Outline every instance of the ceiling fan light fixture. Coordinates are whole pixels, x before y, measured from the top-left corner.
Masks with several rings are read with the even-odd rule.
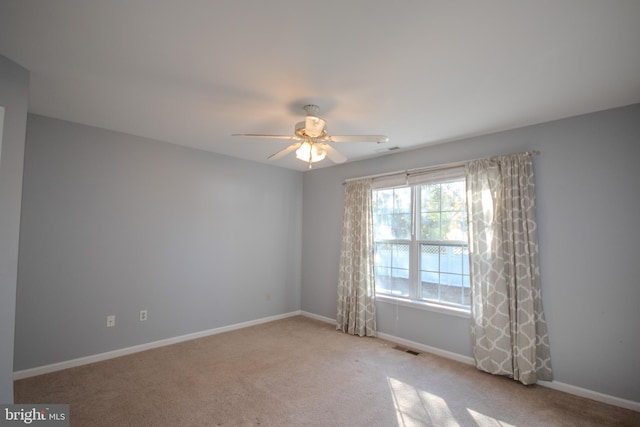
[[[314,144],[306,140],[296,151],[296,157],[300,160],[306,162],[313,163],[318,162],[322,160],[326,157],[326,151],[321,148],[318,144]]]

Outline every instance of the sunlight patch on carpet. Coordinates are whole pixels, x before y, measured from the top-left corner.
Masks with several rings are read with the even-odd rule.
[[[471,409],[467,408],[467,410],[471,416],[476,422],[479,426],[496,427],[516,427],[513,425],[497,419],[480,413]]]
[[[387,380],[395,408],[398,425],[402,427],[415,426],[433,425],[442,426],[459,426],[454,417],[445,400],[438,396],[416,388],[409,384],[393,378],[387,377]]]

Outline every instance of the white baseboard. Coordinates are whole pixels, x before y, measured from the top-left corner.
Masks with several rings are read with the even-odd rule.
[[[17,380],[110,359],[143,351],[208,336],[295,316],[300,315],[334,325],[336,324],[336,320],[323,316],[300,310],[277,315],[189,334],[98,354],[57,363],[13,372],[13,379]],[[538,384],[542,386],[600,402],[640,412],[640,402],[633,401],[624,399],[556,381],[539,381]],[[409,348],[426,352],[471,365],[476,365],[473,358],[381,332],[377,332],[377,337]]]
[[[47,365],[13,372],[13,380],[17,380],[70,368],[106,360],[143,351],[204,337],[239,329],[303,314],[300,310],[295,311],[254,320],[193,333],[161,340],[134,346],[93,355],[70,360]]]
[[[381,332],[376,332],[376,336],[379,338],[402,345],[406,347],[430,353],[467,364],[474,365],[475,363],[473,358],[462,355],[426,345],[424,344],[412,341]],[[301,310],[300,315],[334,325],[336,325],[336,319],[330,318]]]
[[[538,385],[596,401],[640,412],[640,402],[636,402],[597,392],[557,381],[538,381]],[[426,345],[387,334],[378,332],[377,336],[388,341],[410,348],[423,351],[471,365],[476,365],[473,358]]]
[[[433,354],[450,359],[467,364],[474,365],[475,363],[473,358],[427,345],[409,340],[384,333],[377,332],[377,337],[413,349]]]
[[[327,317],[304,311],[299,312],[303,316],[313,319],[317,320],[334,325],[335,327],[336,323],[336,320]]]
[[[600,402],[640,412],[640,402],[637,402],[612,396],[564,383],[555,381],[547,382],[549,381],[538,381],[538,385],[586,398]]]

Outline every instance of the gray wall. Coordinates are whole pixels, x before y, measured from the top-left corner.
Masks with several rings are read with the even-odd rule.
[[[16,315],[15,370],[21,370],[200,331],[300,310],[302,173],[30,114],[28,118]],[[106,328],[106,316],[116,315],[116,327]],[[139,322],[139,310],[148,309],[148,321]]]
[[[343,194],[342,182],[348,178],[529,150],[541,150],[541,155],[533,158],[536,173],[541,269],[544,306],[549,328],[555,381],[634,401],[640,401],[640,309],[640,258],[638,250],[640,230],[638,226],[640,175],[640,105],[575,117],[505,132],[498,133],[304,173],[303,208],[302,310],[335,319]],[[471,357],[468,319],[377,302],[379,331]]]
[[[29,72],[11,61],[0,55],[0,106],[5,108],[2,140],[0,146],[0,403],[13,403],[13,378],[14,336],[19,235],[24,151],[28,103],[29,79]]]
[[[16,320],[15,369],[19,370],[300,309],[335,319],[344,179],[365,175],[533,149],[543,152],[535,158],[543,294],[556,381],[640,402],[640,334],[636,333],[640,320],[640,260],[637,253],[640,170],[635,164],[640,155],[640,105],[611,110],[313,171],[299,173],[38,116],[29,116],[26,153]],[[379,331],[464,355],[471,356],[468,319],[378,302]],[[6,113],[0,187],[2,207],[8,206],[14,216],[19,213],[20,116],[11,116],[12,105],[25,115],[28,72],[2,63],[0,89]],[[13,285],[2,270],[2,392],[11,398],[10,372],[11,350],[4,345],[13,335]],[[17,237],[15,220],[6,222],[3,210],[1,230]],[[149,320],[141,324],[137,319],[139,309],[149,309]],[[116,328],[105,328],[106,315],[116,314]]]

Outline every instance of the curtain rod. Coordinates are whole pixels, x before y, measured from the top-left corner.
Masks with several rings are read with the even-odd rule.
[[[448,163],[444,164],[419,168],[401,170],[399,171],[383,173],[365,176],[346,179],[342,184],[352,181],[364,179],[373,179],[387,176],[391,176],[401,174],[408,174],[420,172],[420,173],[424,172],[440,170],[464,166],[468,162],[484,159],[484,158],[477,158],[468,160]],[[513,154],[521,154],[528,153],[532,155],[539,155],[541,151],[535,150],[518,153]],[[490,159],[503,156],[502,155],[492,156],[486,158]]]

